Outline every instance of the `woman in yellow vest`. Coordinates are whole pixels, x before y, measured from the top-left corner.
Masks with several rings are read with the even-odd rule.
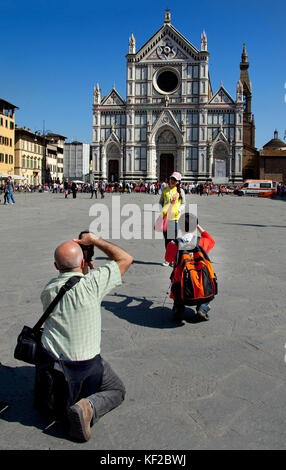
[[[161,213],[163,217],[167,215],[168,219],[167,230],[163,232],[164,237],[165,241],[165,249],[169,242],[177,237],[177,231],[178,221],[181,215],[184,210],[185,200],[185,194],[183,190],[180,186],[181,182],[181,174],[175,171],[170,177],[169,184],[166,189],[162,192],[161,197],[159,202],[162,207],[162,213]],[[165,266],[169,266],[169,263],[164,261],[163,264]]]

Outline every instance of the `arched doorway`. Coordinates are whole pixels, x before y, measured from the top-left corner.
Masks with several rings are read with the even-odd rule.
[[[213,166],[212,175],[214,183],[215,181],[223,183],[228,181],[229,173],[229,154],[227,146],[222,142],[218,142],[215,146],[213,152]]]
[[[118,182],[119,180],[119,161],[117,160],[110,159],[108,162],[108,182]]]
[[[166,154],[164,153],[160,155],[160,181],[162,182],[168,180],[170,176],[174,171],[174,155],[172,154]]]
[[[175,135],[168,129],[164,129],[158,136],[156,140],[158,155],[160,156],[159,161],[159,172],[158,170],[159,180],[162,182],[168,180],[171,174],[173,173],[175,165],[175,158],[177,147],[177,141]]]
[[[107,174],[108,182],[118,182],[120,179],[120,159],[121,157],[120,150],[116,144],[112,143],[107,148]]]

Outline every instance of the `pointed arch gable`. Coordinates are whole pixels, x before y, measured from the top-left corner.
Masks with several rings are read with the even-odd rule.
[[[167,37],[175,43],[180,49],[181,53],[184,53],[187,58],[195,61],[199,60],[199,50],[192,44],[180,33],[175,29],[173,25],[169,24],[164,24],[146,43],[142,46],[134,56],[136,62],[138,62],[146,60],[146,56],[151,52],[151,54],[156,50],[161,40]]]
[[[219,89],[216,92],[211,98],[209,101],[209,104],[235,104],[234,100],[224,87],[221,85]]]
[[[108,106],[112,105],[117,106],[125,106],[126,104],[126,103],[122,97],[120,95],[114,87],[108,94],[108,95],[103,98],[101,102],[101,105]]]
[[[111,159],[116,159],[120,160],[123,156],[121,147],[120,142],[118,138],[114,132],[109,136],[109,137],[105,143],[104,146],[104,151],[106,156],[108,160]]]
[[[112,131],[112,132],[104,144],[104,148],[107,149],[108,145],[112,144],[112,143],[116,145],[120,151],[121,152],[120,142],[119,139],[114,131]]]
[[[156,146],[156,139],[161,132],[165,130],[170,130],[175,135],[176,139],[178,145],[181,145],[183,142],[183,138],[181,130],[178,124],[176,119],[171,111],[167,110],[169,111],[163,111],[155,123],[154,123],[150,139],[152,144]]]

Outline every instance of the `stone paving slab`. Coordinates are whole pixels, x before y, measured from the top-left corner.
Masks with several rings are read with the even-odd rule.
[[[285,261],[286,205],[284,200],[187,195],[187,203],[198,204],[199,223],[210,232],[217,242],[210,255],[219,281],[219,294],[212,304],[209,322],[196,322],[192,308],[187,309],[185,323],[180,327],[171,322],[172,301],[165,295],[169,285],[170,269],[161,266],[164,254],[164,240],[114,240],[134,256],[135,262],[125,276],[123,285],[106,296],[102,304],[102,353],[125,383],[127,391],[124,403],[101,419],[93,429],[90,442],[82,444],[72,443],[59,425],[51,425],[32,408],[34,367],[15,360],[13,355],[16,339],[24,324],[32,326],[38,319],[41,312],[40,294],[44,286],[56,273],[53,264],[53,250],[63,241],[76,237],[81,230],[87,229],[94,218],[89,216],[91,206],[104,202],[110,211],[112,204],[110,194],[102,200],[91,200],[87,194],[80,194],[76,200],[52,193],[34,194],[16,194],[16,204],[9,207],[1,205],[0,246],[1,273],[0,282],[1,308],[0,374],[0,401],[8,404],[0,415],[0,449],[76,450],[81,449],[115,450],[188,449],[285,449],[286,436],[285,425],[286,404],[285,383],[286,326]],[[159,201],[156,195],[121,195],[120,203],[153,204]],[[96,265],[106,263],[105,254],[96,251]],[[138,222],[136,228],[139,234],[142,227]]]

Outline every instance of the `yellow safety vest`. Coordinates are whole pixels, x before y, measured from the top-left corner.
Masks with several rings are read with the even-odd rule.
[[[171,205],[173,206],[172,207],[168,214],[168,220],[173,220],[177,221],[180,217],[180,212],[179,214],[178,210],[181,205],[182,201],[180,197],[176,187],[172,189],[168,186],[166,190],[165,190],[163,194],[164,196],[164,203],[162,211],[162,216],[164,217],[167,213],[170,206]]]

